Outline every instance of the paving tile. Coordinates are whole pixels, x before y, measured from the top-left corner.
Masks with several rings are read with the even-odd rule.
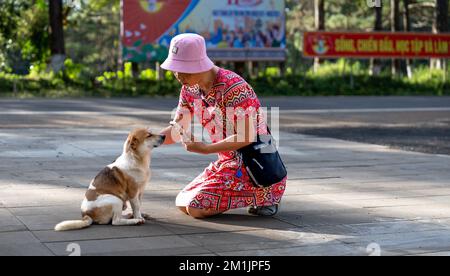
[[[55,243],[47,243],[45,244],[54,254],[64,256],[70,254],[66,251],[69,244],[75,243],[79,245],[81,250],[81,255],[173,255],[196,254],[210,253],[208,250],[198,247],[194,244],[182,238],[175,236],[163,236],[161,237],[131,238],[117,239],[109,239],[85,241],[59,242]]]
[[[25,226],[13,215],[12,215],[10,211],[6,209],[0,209],[0,233],[2,232],[6,232],[23,231],[27,230]]]
[[[41,243],[33,236],[31,232],[25,231],[17,231],[15,232],[0,233],[0,256],[50,256],[54,254],[45,246]]]
[[[130,238],[135,238],[159,236],[169,236],[174,234],[153,221],[147,221],[145,225],[137,226],[123,226],[101,225],[94,225],[86,229],[62,232],[56,232],[52,230],[37,231],[33,231],[33,233],[40,241],[45,243],[52,242],[86,241],[93,240],[111,239]]]

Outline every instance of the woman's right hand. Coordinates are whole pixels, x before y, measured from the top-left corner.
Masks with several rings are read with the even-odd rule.
[[[174,127],[170,126],[164,129],[160,132],[161,135],[165,135],[165,137],[166,137],[164,142],[163,145],[168,145],[175,144],[176,142],[174,138],[172,132],[173,134],[173,128]]]

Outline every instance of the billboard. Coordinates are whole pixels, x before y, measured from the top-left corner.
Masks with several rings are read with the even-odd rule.
[[[407,59],[418,58],[450,58],[450,35],[446,35],[414,33],[351,33],[329,32],[308,32],[304,34],[304,56],[309,57],[320,57],[337,58],[341,57],[360,58],[403,58]]]
[[[125,60],[138,62],[147,61],[163,61],[167,54],[171,39],[175,36],[182,33],[196,33],[205,37],[210,56],[214,59],[244,60],[261,59],[269,60],[274,59],[284,59],[286,41],[285,32],[285,5],[284,0],[122,0],[122,40],[123,56]]]

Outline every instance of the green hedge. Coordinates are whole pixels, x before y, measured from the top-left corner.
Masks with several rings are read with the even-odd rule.
[[[353,82],[350,76],[319,76],[315,77],[307,76],[291,76],[271,78],[261,77],[251,81],[254,88],[259,94],[266,96],[274,96],[278,95],[283,96],[348,96],[352,95],[359,96],[377,96],[400,95],[433,95],[437,96],[450,95],[450,82],[443,83],[443,81],[429,80],[423,82],[401,78],[396,79],[386,76],[353,76]]]
[[[379,76],[369,76],[366,69],[359,62],[347,66],[344,61],[324,63],[317,72],[308,71],[301,74],[292,74],[292,70],[288,69],[285,76],[280,76],[279,68],[268,68],[258,76],[254,78],[247,78],[259,96],[328,96],[351,95],[374,96],[401,95],[432,95],[437,96],[450,95],[450,83],[448,79],[444,84],[444,73],[440,70],[431,71],[426,67],[417,68],[411,79],[404,77],[391,77],[386,73]],[[28,76],[20,76],[0,72],[0,97],[48,97],[52,98],[63,97],[102,97],[179,96],[180,85],[170,73],[166,73],[164,80],[157,80],[156,71],[149,69],[143,70],[134,78],[131,69],[131,64],[126,64],[124,71],[105,72],[99,76],[91,77],[81,65],[74,64],[67,59],[65,71],[59,74],[45,73],[45,68],[39,67],[33,68]]]

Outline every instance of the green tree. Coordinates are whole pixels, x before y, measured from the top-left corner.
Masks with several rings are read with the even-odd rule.
[[[48,18],[46,0],[25,1],[21,0],[0,0],[0,70],[12,71],[16,73],[26,73],[30,64],[33,63],[44,62],[48,56]]]
[[[63,13],[63,0],[50,0],[48,5],[49,9],[49,23],[50,27],[49,30],[50,34],[49,39],[50,44],[51,56],[50,68],[54,71],[58,72],[58,71],[62,70],[64,64],[65,58],[65,48],[64,33],[63,20],[64,22]]]
[[[325,29],[325,0],[315,0],[314,3],[314,7],[315,13],[314,11],[315,19],[315,29],[318,31],[324,31]],[[314,71],[317,71],[320,65],[320,59],[315,57],[314,62]]]
[[[384,5],[382,1],[380,1],[380,5],[376,7],[374,7],[375,15],[374,26],[373,31],[378,32],[384,31],[383,30],[383,9]],[[377,59],[371,59],[370,62],[370,74],[373,75],[379,75],[381,71],[381,67],[382,65],[381,60]]]
[[[402,24],[400,14],[400,0],[391,0],[391,31],[393,32],[397,32],[402,31],[401,24]],[[392,75],[396,75],[401,72],[401,61],[397,59],[393,59],[392,62]]]
[[[118,67],[120,35],[120,0],[106,0],[92,1],[82,0],[79,6],[74,7],[67,19],[66,46],[67,55],[75,62],[83,64],[86,68],[88,74],[93,75],[107,71],[115,71]]]
[[[17,43],[18,39],[18,31],[22,12],[31,6],[28,0],[0,0],[0,70],[5,71],[10,71],[14,69],[21,59],[20,45]]]
[[[21,19],[18,26],[17,34],[18,38],[17,43],[21,48],[22,58],[32,64],[46,64],[50,56],[49,41],[49,25],[48,8],[45,0],[37,1],[34,5],[21,12]]]
[[[433,33],[447,33],[449,29],[449,14],[448,16],[449,10],[449,0],[436,0],[435,6],[435,10],[433,26]],[[441,69],[443,68],[444,60],[434,59],[432,60],[431,61],[431,67],[434,68]]]
[[[407,32],[411,32],[412,30],[410,12],[410,0],[403,0],[404,12],[404,30]],[[412,77],[412,63],[411,59],[407,59],[406,61],[407,71],[407,75],[410,80]]]

